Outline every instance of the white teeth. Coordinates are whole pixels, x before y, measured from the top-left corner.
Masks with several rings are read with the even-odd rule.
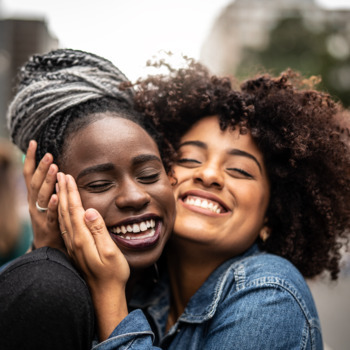
[[[221,213],[221,209],[219,206],[219,204],[209,201],[205,199],[201,200],[200,198],[186,197],[184,201],[185,203],[198,207],[206,209],[208,209],[213,212],[220,214]]]
[[[155,230],[153,229],[148,233],[144,234],[140,234],[133,236],[126,235],[122,236],[120,236],[120,238],[128,240],[138,240],[147,238],[152,237],[155,235]]]
[[[201,200],[200,199],[196,199],[194,203],[195,206],[201,207]]]
[[[126,225],[127,226],[123,225],[111,228],[111,232],[115,234],[120,234],[133,233],[137,233],[146,231],[150,228],[154,228],[155,226],[155,221],[156,220],[152,219],[151,220],[143,221],[143,222]]]
[[[200,206],[203,208],[208,208],[208,201],[206,200],[204,200],[201,204]]]

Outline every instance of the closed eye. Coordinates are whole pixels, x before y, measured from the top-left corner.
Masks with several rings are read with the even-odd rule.
[[[189,167],[195,167],[197,163],[198,164],[201,164],[201,162],[195,159],[189,158],[182,158],[178,160],[177,163],[184,166]]]
[[[157,182],[159,180],[161,172],[156,172],[158,173],[153,173],[148,175],[140,176],[137,178],[141,183],[150,184]]]
[[[113,186],[113,183],[109,182],[97,181],[89,183],[88,184],[84,186],[84,188],[91,192],[98,193],[107,191],[109,189]]]
[[[234,176],[239,175],[239,177],[240,177],[244,176],[242,177],[253,179],[254,177],[250,174],[244,170],[239,168],[227,168],[227,170],[231,172]]]

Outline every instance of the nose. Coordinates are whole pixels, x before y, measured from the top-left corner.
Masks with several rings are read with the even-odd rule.
[[[150,203],[151,199],[149,194],[143,187],[143,186],[133,180],[124,180],[118,188],[118,192],[115,199],[115,203],[117,207],[121,210],[129,210],[138,211],[144,209]]]
[[[220,169],[219,165],[214,162],[207,162],[198,167],[194,173],[194,182],[197,183],[201,183],[203,186],[208,187],[213,187],[221,189],[223,187],[224,183],[224,177],[222,171],[222,169]]]

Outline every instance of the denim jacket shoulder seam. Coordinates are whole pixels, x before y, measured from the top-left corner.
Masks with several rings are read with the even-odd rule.
[[[280,288],[286,291],[290,295],[292,296],[299,306],[307,322],[311,328],[317,328],[320,332],[320,325],[318,320],[310,314],[306,305],[303,301],[303,299],[296,289],[287,281],[276,277],[261,277],[248,283],[246,286],[247,289],[251,285],[269,286],[274,287],[278,286]],[[255,282],[259,282],[258,284]],[[317,320],[317,322],[314,321]]]

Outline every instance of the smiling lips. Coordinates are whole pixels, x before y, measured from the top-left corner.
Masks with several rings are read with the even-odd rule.
[[[214,201],[196,196],[192,195],[189,195],[184,198],[183,197],[183,202],[187,204],[188,205],[204,209],[206,209],[212,212],[217,214],[226,213],[227,211],[225,208],[218,203]]]
[[[109,228],[109,231],[114,234],[123,239],[128,240],[137,240],[149,238],[155,236],[155,229],[156,223],[154,219],[150,219],[136,223],[131,223],[126,225],[122,225],[116,226]]]

